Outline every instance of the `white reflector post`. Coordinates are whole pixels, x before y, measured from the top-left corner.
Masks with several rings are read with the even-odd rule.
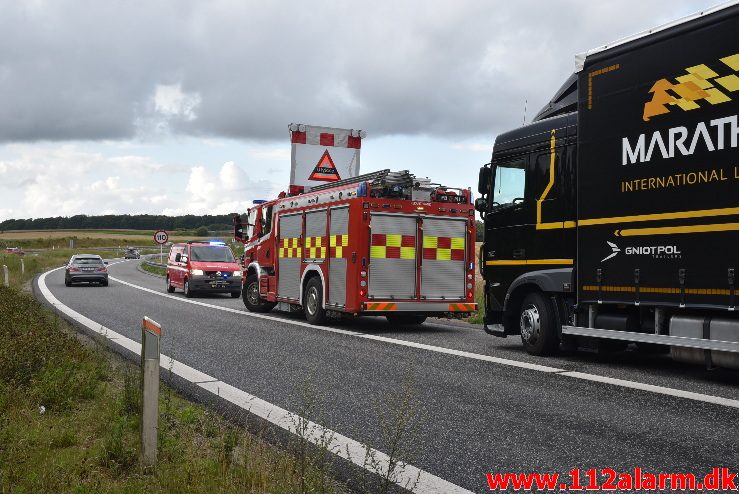
[[[159,389],[160,347],[161,325],[145,316],[142,323],[142,344],[141,349],[142,391],[141,436],[143,466],[155,466],[157,461],[158,413]]]

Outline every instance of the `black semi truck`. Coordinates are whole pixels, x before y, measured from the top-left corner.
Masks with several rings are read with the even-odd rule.
[[[553,354],[562,343],[601,350],[624,348],[629,341],[646,350],[670,350],[675,360],[739,369],[739,314],[736,293],[739,252],[739,5],[734,4],[713,9],[575,57],[576,71],[530,124],[496,137],[491,162],[480,169],[476,207],[485,222],[484,241],[479,254],[485,285],[485,331],[496,336],[519,334],[527,351],[536,355]]]

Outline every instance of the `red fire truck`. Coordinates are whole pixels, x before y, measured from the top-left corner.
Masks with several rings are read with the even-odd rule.
[[[308,322],[321,325],[330,313],[386,316],[391,323],[420,324],[429,316],[464,317],[478,308],[474,302],[475,222],[470,190],[443,187],[407,172],[384,170],[311,188],[307,191],[295,186],[272,201],[261,201],[248,211],[245,224],[239,215],[234,217],[234,237],[246,245],[243,259],[242,296],[247,310],[266,313],[280,303],[279,309],[305,312]]]

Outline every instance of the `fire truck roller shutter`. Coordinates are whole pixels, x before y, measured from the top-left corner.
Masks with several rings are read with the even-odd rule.
[[[465,299],[465,263],[466,241],[466,219],[423,217],[423,243],[422,247],[423,257],[421,273],[421,296],[430,299]]]
[[[346,207],[331,208],[329,244],[329,286],[328,303],[333,305],[342,306],[346,305],[346,298],[347,258],[350,254],[349,249],[349,235],[348,231],[349,215],[349,209]]]
[[[290,215],[284,215],[280,217],[279,227],[278,262],[279,275],[278,280],[278,296],[298,300],[300,295],[300,271],[302,259],[302,247],[300,239],[302,230],[302,214],[294,214]]]
[[[415,298],[416,284],[416,240],[417,218],[390,214],[372,214],[371,221],[370,258],[369,281],[369,297],[380,298],[411,299]]]

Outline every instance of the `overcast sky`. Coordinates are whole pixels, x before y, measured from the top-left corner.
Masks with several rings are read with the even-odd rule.
[[[103,213],[225,213],[245,210],[254,198],[269,198],[288,184],[290,150],[287,125],[293,122],[367,130],[362,152],[362,173],[384,168],[407,169],[450,186],[474,186],[479,165],[489,160],[495,134],[519,126],[545,104],[573,70],[575,54],[715,5],[713,0],[527,1],[375,1],[371,2],[185,1],[79,1],[3,0],[0,5],[0,219]]]

